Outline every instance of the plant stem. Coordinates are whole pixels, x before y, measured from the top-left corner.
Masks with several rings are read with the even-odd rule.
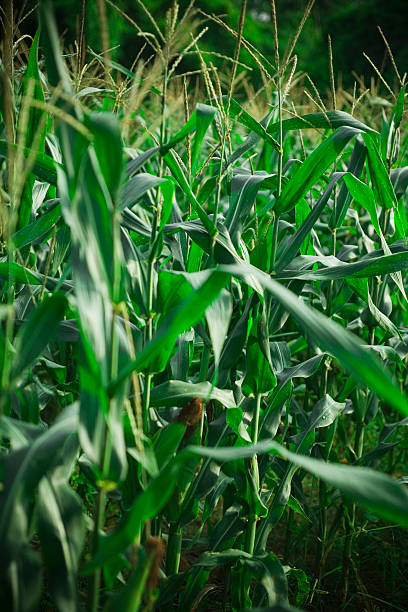
[[[156,210],[153,216],[152,227],[152,231],[150,241],[150,247],[152,251],[149,261],[148,278],[148,299],[147,308],[148,312],[147,335],[147,342],[151,342],[153,335],[153,306],[154,284],[154,272],[156,260],[156,248],[157,230],[160,225],[162,199],[158,189],[156,201]],[[150,399],[152,380],[152,374],[148,373],[145,379],[145,385],[143,399],[143,429],[146,436],[149,432],[150,428]],[[168,65],[168,55],[166,51],[163,81],[163,87],[161,107],[160,144],[164,144],[165,138],[165,113],[167,97]],[[163,159],[159,157],[158,176],[162,178],[163,172]]]
[[[170,576],[178,573],[179,569],[180,559],[181,555],[182,535],[181,530],[176,523],[172,523],[170,526],[166,562],[166,572],[168,576]]]
[[[254,514],[250,517],[246,537],[245,551],[252,555],[254,552],[255,541],[257,520],[257,516]],[[262,397],[259,392],[256,397],[256,402],[252,425],[252,440],[253,444],[256,444],[258,440],[259,418],[260,414],[260,409]],[[254,455],[250,460],[254,485],[259,492],[259,469],[257,455]]]
[[[355,529],[356,509],[356,504],[352,502],[349,515],[345,517],[346,523],[346,536],[344,544],[343,555],[343,603],[345,603],[347,598],[349,587],[349,581],[350,569],[352,562],[352,547]],[[359,415],[357,424],[354,444],[354,448],[356,459],[358,459],[362,456],[364,437],[364,419],[365,411],[362,411]]]
[[[99,489],[97,496],[95,514],[94,520],[95,522],[94,530],[92,540],[92,552],[96,552],[98,545],[99,533],[103,527],[104,519],[104,514],[106,502],[106,493],[103,489]],[[99,591],[101,579],[101,570],[97,569],[90,577],[89,594],[88,600],[89,602],[88,606],[89,612],[97,612],[99,605]]]
[[[275,213],[273,223],[272,236],[271,253],[270,264],[270,268],[272,272],[275,270],[275,264],[277,247],[278,233],[279,220],[279,216]]]
[[[91,551],[93,555],[97,551],[98,545],[99,535],[103,528],[104,524],[104,518],[106,503],[106,499],[107,495],[103,480],[97,494],[94,522],[94,528],[92,536],[92,544]],[[88,595],[88,606],[89,612],[97,612],[99,605],[99,593],[101,578],[101,569],[97,569],[90,577],[90,581]],[[105,433],[104,448],[102,462],[102,480],[108,469],[111,455],[111,447],[108,428],[106,426]]]
[[[117,330],[116,319],[119,311],[118,304],[120,293],[120,277],[121,273],[120,262],[118,258],[118,246],[120,238],[119,229],[119,218],[115,210],[112,216],[112,237],[113,243],[112,247],[113,257],[113,282],[111,310],[111,335],[110,358],[110,380],[113,381],[117,377],[118,371],[119,349],[119,341]],[[92,548],[91,552],[94,554],[98,547],[99,534],[103,529],[107,494],[106,489],[105,480],[109,473],[112,448],[108,423],[105,422],[104,441],[103,450],[99,469],[101,476],[101,481],[97,495],[92,543]],[[90,581],[88,594],[89,612],[97,612],[99,605],[99,593],[102,570],[98,568],[90,577]],[[108,415],[111,409],[112,402],[114,402],[116,398],[109,398],[108,403]]]

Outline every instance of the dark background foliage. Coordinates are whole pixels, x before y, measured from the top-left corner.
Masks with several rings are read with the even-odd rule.
[[[306,71],[321,89],[328,86],[327,45],[327,36],[331,34],[336,75],[341,75],[342,82],[345,87],[352,88],[357,76],[364,77],[367,84],[374,73],[363,53],[368,54],[392,86],[395,76],[382,39],[377,29],[379,24],[392,48],[401,76],[408,68],[408,46],[406,42],[406,27],[408,15],[408,3],[404,0],[353,0],[316,0],[309,19],[296,48],[299,59],[298,68]],[[248,0],[248,12],[245,27],[245,35],[269,60],[274,56],[270,4],[269,0]],[[142,45],[142,38],[135,36],[135,28],[121,16],[115,9],[107,5],[113,58],[129,68]],[[83,0],[56,0],[54,4],[60,30],[67,46],[73,44],[79,32]],[[281,53],[296,29],[307,3],[303,0],[277,0],[278,22]],[[203,50],[215,49],[220,53],[232,56],[236,40],[216,24],[208,22],[209,30],[199,43]],[[197,0],[195,5],[209,14],[223,15],[225,21],[235,29],[239,20],[240,3],[233,0]],[[86,24],[86,43],[96,51],[100,51],[100,38],[96,0],[85,0]],[[151,31],[152,27],[146,14],[135,0],[115,0],[115,5],[130,16],[143,30]],[[172,0],[148,0],[145,4],[160,26],[164,22],[166,11],[172,5]],[[34,33],[36,26],[36,16],[34,12],[19,25],[21,33]],[[197,68],[197,58],[188,56],[179,69],[186,70]],[[189,0],[180,0],[180,15],[189,4]],[[242,60],[253,66],[250,56],[243,51]],[[36,3],[28,0],[25,10]],[[22,2],[15,2],[17,12],[21,7]],[[254,79],[259,78],[258,71],[254,71]]]

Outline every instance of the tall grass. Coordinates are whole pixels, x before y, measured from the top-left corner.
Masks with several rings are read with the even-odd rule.
[[[264,58],[245,37],[246,1],[235,33],[236,49],[226,78],[199,49],[204,25],[192,3],[183,15],[175,3],[169,11],[163,32],[147,9],[153,31],[138,33],[155,52],[149,62],[137,58],[133,72],[110,61],[107,3],[98,1],[102,54],[85,54],[83,35],[68,65],[61,51],[51,3],[40,1],[41,32],[35,36],[21,80],[13,80],[13,29],[3,41],[3,101],[0,148],[2,237],[0,267],[1,460],[0,517],[2,602],[11,610],[36,610],[49,604],[59,610],[205,610],[375,609],[377,603],[402,610],[406,597],[406,552],[393,541],[406,542],[408,496],[405,487],[407,400],[405,392],[408,330],[406,285],[407,251],[405,85],[398,72],[399,90],[384,93],[381,117],[353,116],[358,97],[335,89],[335,59],[328,48],[332,110],[315,94],[316,108],[302,109],[296,92],[302,77],[296,73],[296,44],[312,6],[311,2],[284,56],[279,53],[279,13],[271,2],[275,58]],[[251,53],[264,78],[264,86],[246,105],[239,93],[250,89],[240,57],[243,47]],[[201,66],[199,74],[181,76],[177,69],[184,53],[196,52]],[[11,22],[13,4],[8,2],[4,17]]]

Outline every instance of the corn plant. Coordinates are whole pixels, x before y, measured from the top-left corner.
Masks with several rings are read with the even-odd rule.
[[[129,137],[127,112],[102,90],[82,94],[103,103],[80,104],[61,51],[51,5],[43,0],[39,8],[41,28],[33,40],[25,73],[16,92],[4,64],[5,101],[13,106],[2,117],[2,182],[1,327],[1,467],[0,512],[2,599],[10,610],[31,612],[50,597],[57,610],[251,610],[292,610],[315,605],[338,533],[343,533],[340,598],[345,605],[358,577],[355,555],[359,524],[371,521],[408,528],[408,497],[403,469],[398,479],[392,476],[406,460],[404,436],[408,413],[405,391],[408,327],[405,271],[408,266],[406,196],[408,178],[403,121],[405,87],[402,83],[390,115],[384,115],[381,133],[340,109],[285,118],[284,72],[291,69],[291,51],[285,61],[275,56],[276,88],[272,109],[259,121],[234,97],[232,85],[224,96],[200,55],[208,93],[176,130],[166,109],[173,59],[172,42],[177,34],[177,8],[170,9],[162,39],[162,83],[150,93],[159,97],[160,123],[140,150]],[[314,562],[304,569],[286,559],[294,537],[289,525],[303,525],[314,535]],[[234,71],[243,41],[246,2],[242,4]],[[286,525],[285,552],[274,545]]]

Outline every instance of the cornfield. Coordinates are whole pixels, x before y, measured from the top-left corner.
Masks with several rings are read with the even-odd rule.
[[[397,73],[397,88],[387,87],[380,112],[368,112],[363,98],[335,100],[334,73],[330,109],[317,96],[315,107],[299,113],[290,95],[299,85],[294,52],[301,25],[284,57],[264,58],[245,37],[246,0],[235,32],[236,50],[226,79],[200,51],[201,30],[190,35],[187,26],[199,17],[192,5],[181,15],[175,3],[168,13],[163,32],[152,19],[152,32],[144,35],[155,53],[150,62],[139,61],[132,72],[110,60],[105,3],[99,1],[103,51],[88,66],[80,44],[76,54],[63,54],[50,2],[39,1],[40,29],[30,43],[28,61],[16,61],[12,2],[8,0],[2,16],[5,26],[2,56],[0,318],[0,483],[1,596],[4,611],[145,610],[375,610],[406,610],[408,501],[406,464],[408,313],[406,270],[408,266],[408,176],[404,78]],[[240,52],[243,47],[255,57],[265,85],[250,100],[234,90],[241,74]],[[200,58],[200,74],[180,76],[178,68],[185,54],[193,52]],[[272,1],[274,33],[278,37],[275,5]]]

